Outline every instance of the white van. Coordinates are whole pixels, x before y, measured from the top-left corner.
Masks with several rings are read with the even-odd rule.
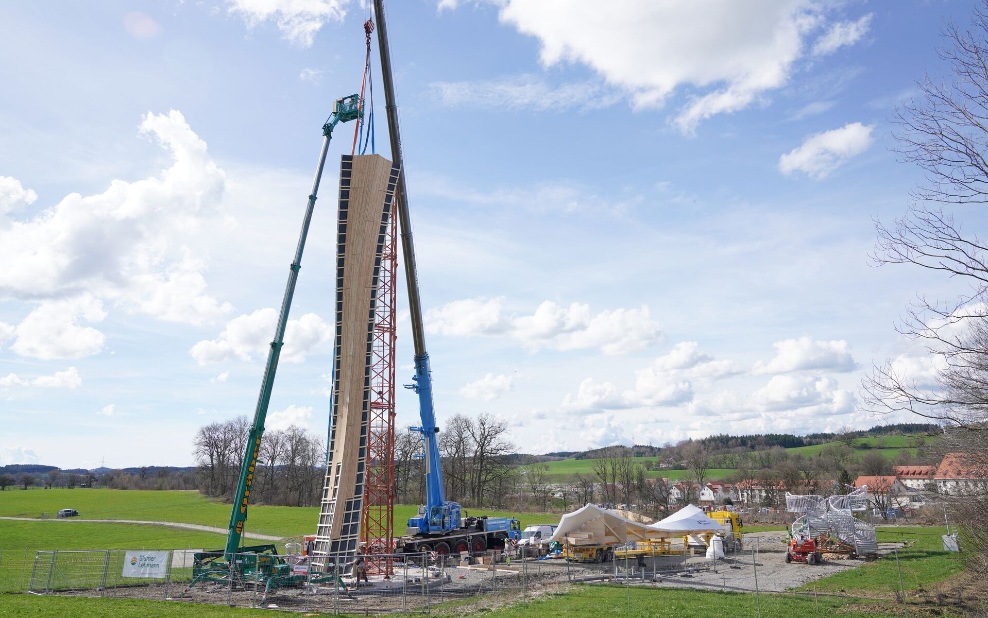
[[[543,550],[548,546],[549,540],[554,533],[557,526],[556,524],[534,524],[526,527],[522,532],[521,538],[518,543],[519,548],[523,549],[527,547],[538,547]]]

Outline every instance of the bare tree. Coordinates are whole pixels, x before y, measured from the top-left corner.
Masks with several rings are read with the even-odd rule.
[[[969,283],[968,292],[951,301],[929,300],[920,294],[898,330],[924,345],[933,362],[933,376],[920,378],[892,360],[876,367],[862,383],[867,407],[880,412],[908,412],[937,421],[949,429],[956,447],[974,455],[988,450],[988,250],[976,235],[965,231],[945,206],[988,203],[988,1],[983,0],[973,12],[969,28],[950,23],[944,30],[945,45],[939,56],[948,63],[953,74],[941,84],[925,77],[919,84],[921,96],[901,108],[897,113],[899,150],[905,161],[916,165],[925,172],[926,180],[913,193],[920,203],[891,225],[876,223],[878,239],[874,259],[878,264],[907,264]],[[983,513],[988,509],[988,495],[960,496],[953,505],[961,531],[972,539],[972,551],[966,552],[970,570],[984,580],[988,571],[988,535],[981,534]]]
[[[473,455],[471,460],[470,481],[471,494],[476,504],[494,504],[497,496],[492,490],[498,485],[499,481],[509,473],[512,467],[506,459],[514,450],[514,445],[506,440],[507,426],[506,422],[486,413],[481,413],[476,420],[467,427],[473,442]]]
[[[695,489],[698,493],[703,489],[710,460],[710,454],[707,445],[699,441],[691,441],[683,448],[684,461],[690,474],[689,477],[696,485]],[[690,491],[691,496],[688,502],[692,502],[692,488]]]
[[[571,484],[576,492],[575,501],[579,504],[585,505],[594,502],[596,486],[594,478],[585,474],[579,473],[573,476]]]
[[[530,465],[525,468],[524,475],[526,481],[527,487],[531,493],[533,498],[543,512],[548,511],[548,502],[552,492],[552,487],[549,481],[549,466],[545,463],[536,463]]]
[[[16,482],[13,476],[6,474],[0,474],[0,491],[4,491],[9,486],[13,486]]]
[[[398,502],[404,503],[419,504],[424,501],[424,475],[421,456],[422,444],[420,435],[410,430],[400,432],[395,435],[395,471],[396,495]]]

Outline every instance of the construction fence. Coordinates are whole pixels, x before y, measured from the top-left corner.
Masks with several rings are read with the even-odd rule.
[[[780,592],[791,586],[794,570],[782,563],[784,553],[775,548],[768,552],[747,546],[719,560],[708,560],[702,551],[684,548],[661,555],[633,551],[619,552],[608,563],[585,563],[493,551],[471,556],[424,554],[375,557],[370,563],[369,582],[356,582],[347,564],[335,567],[332,573],[306,573],[300,558],[285,557],[299,576],[291,586],[271,587],[265,580],[235,573],[222,580],[200,581],[189,587],[193,580],[194,550],[0,551],[0,592],[26,592],[41,595],[71,595],[158,600],[331,613],[394,614],[428,612],[450,601],[473,597],[495,606],[530,599],[568,584],[597,582],[650,587],[690,587],[699,589],[756,592]],[[808,567],[822,575],[828,568]]]

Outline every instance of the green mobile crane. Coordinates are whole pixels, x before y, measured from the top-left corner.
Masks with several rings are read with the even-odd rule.
[[[248,581],[264,585],[265,593],[283,586],[297,586],[305,581],[305,575],[294,575],[289,564],[279,556],[275,545],[242,546],[244,529],[248,515],[250,496],[269,404],[303,252],[333,131],[337,124],[362,119],[363,111],[359,94],[353,94],[336,101],[332,113],[322,128],[324,138],[311,193],[309,195],[294,259],[290,266],[289,276],[273,341],[271,342],[254,417],[248,436],[230,520],[226,545],[223,550],[196,553],[194,557],[193,578],[186,591],[200,581],[219,581],[227,584],[236,581]]]

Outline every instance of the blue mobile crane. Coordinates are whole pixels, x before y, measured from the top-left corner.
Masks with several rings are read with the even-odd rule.
[[[409,309],[413,335],[415,372],[413,384],[406,386],[418,394],[421,426],[411,428],[422,436],[424,450],[426,474],[426,504],[420,507],[418,516],[409,519],[407,534],[397,540],[397,550],[408,553],[435,551],[440,554],[457,553],[468,551],[482,552],[488,548],[502,548],[508,539],[519,540],[521,533],[520,524],[517,519],[484,517],[466,517],[459,503],[446,500],[437,437],[439,430],[436,424],[429,357],[426,349],[413,241],[408,206],[403,162],[386,23],[382,0],[374,0],[391,150],[393,161],[400,170],[395,195],[399,220],[404,269],[409,297]]]

